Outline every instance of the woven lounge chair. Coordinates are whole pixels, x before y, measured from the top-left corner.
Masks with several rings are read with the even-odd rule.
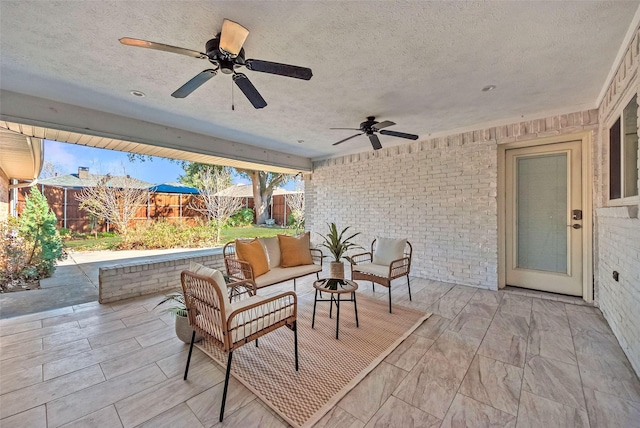
[[[297,316],[297,300],[295,292],[287,292],[267,298],[256,295],[256,287],[254,282],[249,280],[235,282],[222,287],[211,277],[198,275],[188,271],[183,271],[180,276],[188,314],[189,323],[194,330],[191,341],[184,376],[186,381],[196,332],[228,354],[227,367],[219,420],[223,421],[233,351],[247,343],[255,340],[258,346],[257,338],[286,325],[294,332],[295,368],[298,372]],[[233,298],[230,303],[225,287],[233,288]]]
[[[376,257],[376,251],[383,252],[382,248],[378,249],[376,243],[378,239],[374,239],[371,244],[371,251],[355,255],[351,257],[351,278],[355,281],[362,280],[371,281],[375,292],[375,282],[389,289],[389,312],[392,313],[391,296],[391,286],[392,280],[406,276],[409,295],[409,300],[411,300],[410,282],[409,277],[412,254],[412,246],[407,240],[403,251],[401,250],[398,258],[392,260],[382,261]],[[392,240],[380,239],[380,242],[388,242]]]

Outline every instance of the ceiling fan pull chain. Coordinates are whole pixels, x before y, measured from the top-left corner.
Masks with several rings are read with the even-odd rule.
[[[232,93],[232,111],[235,111],[234,98],[234,83],[232,79],[231,83]]]

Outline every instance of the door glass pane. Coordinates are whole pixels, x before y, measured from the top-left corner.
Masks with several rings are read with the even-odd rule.
[[[517,222],[517,267],[521,268],[563,273],[567,273],[567,232],[567,153],[517,158],[516,178]]]

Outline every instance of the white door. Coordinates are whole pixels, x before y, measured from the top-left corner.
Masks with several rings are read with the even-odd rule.
[[[506,150],[506,284],[514,286],[578,296],[583,295],[582,260],[582,200],[581,141]]]

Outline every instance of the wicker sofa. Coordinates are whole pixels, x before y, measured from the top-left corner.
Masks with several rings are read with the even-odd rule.
[[[223,253],[227,275],[234,280],[252,280],[258,289],[290,280],[294,281],[294,291],[296,288],[296,279],[302,277],[315,273],[318,279],[322,268],[323,253],[318,249],[309,248],[313,263],[298,266],[286,267],[281,266],[281,259],[280,248],[277,237],[271,238],[258,238],[265,250],[269,263],[269,271],[259,276],[254,275],[254,271],[250,263],[239,259],[236,254],[235,241],[229,242],[223,248]]]

